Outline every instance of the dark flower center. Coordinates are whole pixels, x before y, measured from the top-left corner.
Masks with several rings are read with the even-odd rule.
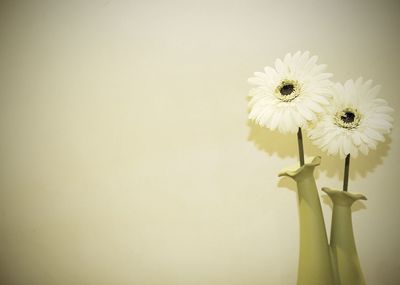
[[[280,89],[280,94],[284,96],[290,95],[294,90],[294,85],[292,84],[287,84],[283,85]]]
[[[353,123],[355,119],[355,114],[353,112],[347,111],[341,116],[341,120],[345,123]]]
[[[283,80],[282,80],[275,90],[275,96],[280,100],[283,102],[290,102],[296,98],[301,94],[301,86],[298,81],[294,80],[287,79]]]
[[[334,119],[335,124],[341,128],[347,129],[351,130],[359,127],[361,122],[362,116],[362,115],[357,109],[350,107],[343,109],[335,114]]]

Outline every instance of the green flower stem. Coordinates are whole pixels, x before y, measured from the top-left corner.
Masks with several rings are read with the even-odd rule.
[[[299,156],[300,166],[303,166],[304,164],[304,149],[303,144],[302,131],[300,127],[298,129],[297,136],[298,144]]]
[[[286,170],[281,172],[278,176],[288,176],[295,180],[297,184],[297,191],[299,207],[300,229],[300,245],[298,275],[297,285],[335,285],[334,272],[332,266],[330,251],[320,201],[314,176],[314,168],[320,164],[320,157],[316,157],[299,168],[292,170]]]
[[[344,191],[334,190],[325,187],[321,189],[330,197],[333,202],[333,207],[330,244],[333,260],[337,270],[340,282],[339,285],[366,285],[362,271],[356,247],[352,223],[352,218],[351,207],[354,202],[358,200],[366,200],[365,196],[361,194],[348,193]]]
[[[348,184],[349,176],[350,160],[350,154],[347,154],[346,158],[345,159],[344,177],[343,186],[343,191],[348,191]]]

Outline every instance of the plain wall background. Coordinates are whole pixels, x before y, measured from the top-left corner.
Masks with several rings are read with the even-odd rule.
[[[359,254],[368,285],[400,285],[399,175],[400,137],[399,49],[400,6],[398,1],[230,1],[0,1],[0,281],[5,285],[135,284],[140,285],[218,285],[296,284],[298,245],[298,221],[295,185],[289,180],[276,178],[282,168],[297,163],[295,136],[286,136],[256,127],[247,121],[247,96],[250,86],[246,79],[289,51],[308,50],[320,56],[319,62],[326,63],[337,81],[364,76],[383,86],[381,95],[395,108],[395,128],[387,140],[368,156],[352,161],[350,191],[365,193],[369,200],[354,206],[353,219]],[[305,140],[307,155],[323,154],[323,161],[317,172],[319,186],[341,187],[342,161],[335,157],[328,157]],[[328,200],[321,192],[326,223],[329,230],[331,211]]]

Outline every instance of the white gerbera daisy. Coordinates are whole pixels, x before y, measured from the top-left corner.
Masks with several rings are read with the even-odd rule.
[[[331,103],[314,127],[308,133],[314,143],[329,154],[332,155],[339,153],[342,158],[349,154],[352,156],[357,157],[359,151],[364,154],[368,154],[369,149],[375,149],[378,143],[385,140],[384,134],[387,134],[391,130],[393,118],[388,114],[393,110],[383,98],[376,98],[380,90],[380,86],[372,86],[372,80],[364,82],[362,78],[358,78],[355,82],[351,80],[346,81],[344,85],[337,83],[332,90],[333,95]]]
[[[327,96],[329,95],[329,90],[332,84],[329,79],[332,75],[324,72],[326,65],[317,64],[317,56],[310,57],[309,52],[302,53],[299,51],[294,54],[288,53],[283,60],[276,58],[275,65],[275,69],[270,67],[265,67],[263,72],[254,72],[255,77],[249,79],[248,82],[258,86],[250,91],[251,100],[249,104],[251,108],[249,118],[262,126],[274,130],[278,129],[282,133],[295,132],[300,128],[305,126],[307,122],[315,120],[318,114],[324,110],[323,106],[328,104]]]

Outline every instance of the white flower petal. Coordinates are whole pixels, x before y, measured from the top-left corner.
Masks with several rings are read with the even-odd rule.
[[[299,127],[305,127],[309,121],[315,120],[318,113],[323,112],[323,107],[329,104],[326,98],[329,94],[329,89],[332,84],[330,80],[331,74],[323,72],[327,65],[317,64],[318,57],[314,56],[310,57],[310,52],[299,52],[286,54],[283,59],[276,59],[273,67],[265,67],[263,72],[255,72],[253,77],[248,80],[251,84],[256,85],[255,90],[251,90],[249,95],[251,99],[249,103],[250,110],[249,119],[253,120],[260,125],[283,133],[292,132],[296,132]],[[287,82],[293,82],[295,88],[292,94],[283,94],[278,91]]]
[[[384,99],[377,97],[381,86],[373,86],[371,80],[365,81],[360,77],[355,81],[351,80],[347,80],[343,85],[339,83],[335,84],[331,92],[330,103],[320,115],[320,118],[312,130],[308,132],[310,139],[323,150],[331,155],[338,154],[343,158],[349,153],[355,158],[360,151],[364,155],[368,154],[370,149],[375,149],[378,143],[385,140],[384,134],[388,133],[392,127],[393,118],[389,114],[393,110]],[[355,117],[348,123],[344,123],[343,112],[354,112],[350,110],[354,110]],[[318,97],[314,96],[312,101],[316,102]],[[304,112],[304,109],[300,109],[299,113]],[[307,104],[312,110],[312,104]],[[307,92],[312,92],[312,89],[308,89]],[[319,78],[323,78],[320,74]],[[345,118],[349,118],[347,114]]]
[[[279,59],[276,59],[275,63],[275,67],[278,73],[283,74],[287,71],[284,69],[286,69],[284,64],[281,59],[277,58]]]
[[[325,109],[320,105],[315,102],[316,101],[310,100],[308,102],[307,100],[306,106],[310,109],[315,113],[319,113],[323,111]]]
[[[379,141],[383,142],[385,139],[383,135],[371,128],[366,128],[365,133],[367,136],[377,141]]]
[[[273,130],[275,130],[278,126],[279,125],[282,114],[281,110],[279,110],[273,114],[270,122],[270,128]]]
[[[330,104],[329,103],[328,99],[323,96],[322,96],[314,95],[316,96],[312,96],[312,100],[320,104],[326,105]]]
[[[358,146],[362,143],[361,140],[359,133],[356,131],[352,133],[351,138],[354,144],[354,145]]]
[[[312,120],[314,119],[314,115],[307,107],[302,104],[298,104],[297,106],[296,104],[296,107],[299,113],[300,114],[305,118],[308,120]]]
[[[351,153],[351,142],[348,137],[343,137],[342,139],[343,151],[346,156],[348,154]]]

